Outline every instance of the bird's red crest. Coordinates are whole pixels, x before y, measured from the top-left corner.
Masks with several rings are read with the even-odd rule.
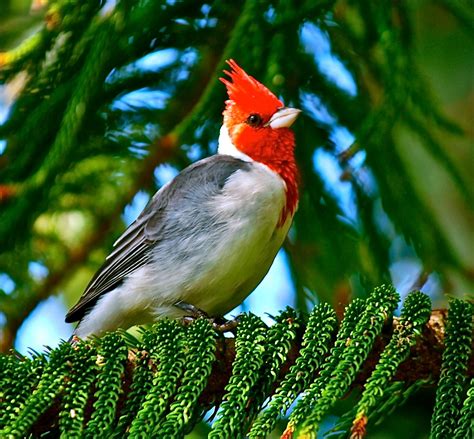
[[[226,86],[229,98],[226,105],[237,105],[241,111],[246,112],[248,111],[257,112],[263,115],[271,115],[279,108],[283,107],[283,103],[266,87],[254,78],[246,73],[233,59],[226,61],[231,68],[231,71],[223,71],[230,77],[231,81],[225,78],[219,78]]]

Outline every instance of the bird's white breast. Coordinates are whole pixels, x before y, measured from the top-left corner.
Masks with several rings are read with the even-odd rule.
[[[238,171],[230,177],[221,195],[212,200],[213,207],[220,220],[225,220],[226,225],[222,229],[221,239],[209,244],[213,256],[209,261],[209,266],[213,266],[204,282],[203,288],[211,286],[209,293],[194,301],[201,303],[201,307],[210,313],[223,314],[235,307],[258,285],[268,271],[286,235],[291,222],[290,217],[282,227],[278,227],[281,212],[286,202],[285,187],[283,179],[263,165],[255,163],[251,172]]]

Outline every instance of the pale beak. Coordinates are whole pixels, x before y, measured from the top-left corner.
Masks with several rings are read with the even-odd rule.
[[[269,121],[264,126],[269,126],[274,129],[281,128],[289,128],[294,122],[298,116],[301,110],[294,108],[290,108],[284,107],[275,112]]]

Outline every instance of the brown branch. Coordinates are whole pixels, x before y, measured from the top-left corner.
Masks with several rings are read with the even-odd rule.
[[[441,359],[444,348],[445,323],[447,315],[447,310],[433,310],[429,321],[425,326],[417,343],[411,350],[409,358],[402,363],[394,377],[395,381],[403,381],[409,383],[422,379],[433,378],[436,382],[439,377],[441,366]],[[225,339],[225,342],[218,342],[217,358],[207,387],[202,397],[204,401],[208,402],[222,397],[224,387],[230,376],[232,362],[235,356],[234,339]],[[382,352],[390,340],[398,318],[394,318],[394,323],[385,325],[381,335],[376,339],[373,348],[358,375],[353,386],[362,386],[374,369]],[[288,358],[281,372],[284,376],[297,357],[300,347],[299,343],[294,343],[291,349]],[[469,361],[468,370],[469,377],[474,377],[474,347]]]
[[[410,356],[400,366],[394,378],[395,381],[402,381],[406,383],[412,383],[418,380],[431,378],[433,382],[437,381],[440,374],[442,353],[444,348],[445,322],[447,315],[447,310],[433,310],[430,319],[424,328],[417,343],[411,350]],[[199,401],[203,406],[209,407],[220,402],[224,395],[224,389],[230,377],[232,369],[232,363],[235,357],[235,338],[226,338],[218,340],[216,350],[216,359],[206,388],[202,394]],[[353,384],[353,388],[362,386],[370,375],[378,361],[381,353],[390,340],[397,320],[395,317],[393,322],[384,326],[382,333],[375,341],[373,348]],[[55,425],[60,408],[59,399],[53,406],[43,414],[34,427],[33,433],[35,437],[51,429],[51,425]],[[136,366],[136,358],[135,351],[130,350],[123,381],[123,390],[117,407],[122,407],[127,396],[131,384],[134,367]],[[297,358],[300,347],[299,342],[293,344],[286,362],[280,372],[280,380],[283,378]],[[468,377],[474,377],[474,348],[468,366]],[[92,407],[92,401],[89,401],[86,418],[90,418]]]

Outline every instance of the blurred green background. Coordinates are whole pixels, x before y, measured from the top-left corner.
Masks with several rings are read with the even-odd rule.
[[[436,307],[445,307],[447,295],[465,297],[472,293],[474,281],[473,183],[474,79],[474,13],[471,1],[269,1],[207,2],[195,1],[1,0],[0,28],[0,350],[5,351],[14,346],[22,352],[69,337],[72,327],[63,323],[64,314],[80,295],[122,231],[138,214],[153,193],[188,164],[215,152],[226,90],[218,80],[226,59],[231,57],[289,104],[305,111],[294,127],[297,137],[297,157],[302,176],[300,207],[285,245],[265,281],[237,311],[247,308],[261,315],[292,305],[304,309],[323,299],[341,309],[352,297],[365,295],[372,287],[390,280],[403,295],[415,287],[430,294]],[[407,409],[403,416],[411,432],[402,432],[403,423],[396,422],[393,433],[374,433],[374,437],[423,437],[429,426],[421,411],[429,413],[433,395],[427,390],[415,413]]]

